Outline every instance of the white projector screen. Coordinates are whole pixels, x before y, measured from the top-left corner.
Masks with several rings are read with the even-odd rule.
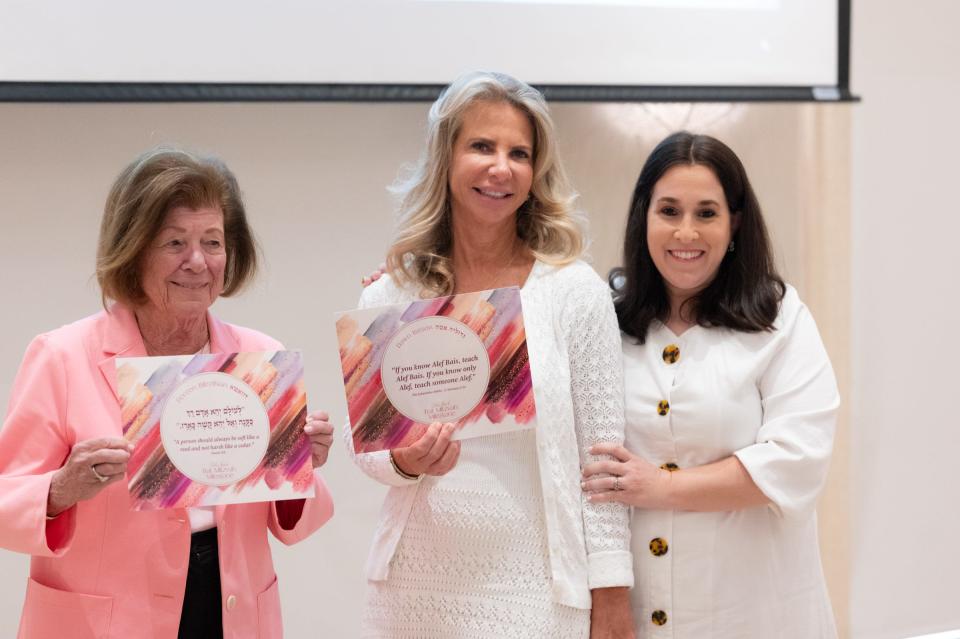
[[[838,0],[333,0],[309,2],[305,0],[167,0],[157,3],[104,0],[65,2],[58,0],[8,0],[0,5],[0,83],[130,83],[334,85],[442,85],[468,69],[499,69],[537,85],[715,87],[835,87],[839,84]]]

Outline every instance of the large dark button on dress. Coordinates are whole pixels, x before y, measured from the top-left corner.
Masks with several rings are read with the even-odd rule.
[[[652,623],[659,626],[666,624],[667,620],[667,614],[662,610],[657,610],[652,613],[651,618]]]
[[[673,472],[679,469],[679,467],[676,463],[668,462],[661,465],[660,469],[666,470],[670,472]]]
[[[670,344],[663,349],[662,354],[663,361],[668,364],[675,364],[680,358],[680,348],[675,344]]]
[[[649,544],[650,552],[655,556],[664,556],[668,551],[669,547],[667,542],[662,538],[658,537],[651,540]]]
[[[664,416],[668,414],[670,407],[668,400],[661,400],[658,404],[657,411],[660,416]]]

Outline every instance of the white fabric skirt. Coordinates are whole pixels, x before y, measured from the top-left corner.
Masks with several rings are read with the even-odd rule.
[[[387,639],[588,639],[590,612],[556,603],[552,600],[547,538],[534,432],[528,431],[463,440],[459,464],[446,477],[425,477],[391,563],[387,581],[369,581],[363,636]]]

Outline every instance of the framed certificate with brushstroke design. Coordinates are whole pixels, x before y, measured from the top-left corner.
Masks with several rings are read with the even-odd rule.
[[[303,432],[307,412],[302,357],[299,351],[274,351],[159,357],[116,358],[117,383],[124,437],[136,446],[128,464],[128,486],[133,510],[191,507],[312,497],[314,486],[309,442]]]
[[[362,453],[407,446],[417,439],[432,422],[450,422],[456,425],[454,440],[535,428],[536,414],[519,287],[510,287],[337,313],[336,325],[341,367],[355,452]]]

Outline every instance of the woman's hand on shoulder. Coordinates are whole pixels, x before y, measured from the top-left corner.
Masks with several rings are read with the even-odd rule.
[[[374,282],[378,280],[386,271],[386,263],[381,263],[378,268],[367,276],[361,277],[361,283],[362,287],[366,288]]]
[[[581,485],[589,500],[595,503],[618,502],[635,507],[653,509],[670,509],[669,503],[670,473],[633,454],[622,445],[610,443],[601,443],[592,447],[589,452],[594,455],[610,455],[612,459],[594,462],[584,467],[582,472],[583,480]]]
[[[64,465],[53,475],[48,493],[47,516],[53,517],[67,510],[77,503],[95,497],[104,488],[125,478],[128,462],[134,446],[123,438],[111,437],[85,440],[74,445]]]
[[[394,463],[400,471],[407,475],[416,476],[424,474],[438,476],[444,475],[456,465],[460,452],[460,441],[450,441],[456,427],[451,423],[442,424],[435,422],[429,426],[419,438],[410,446],[392,449],[391,453]]]
[[[329,451],[334,439],[334,427],[329,421],[329,414],[324,411],[317,411],[307,415],[306,422],[303,429],[310,442],[313,467],[318,468],[322,467],[328,459]]]

